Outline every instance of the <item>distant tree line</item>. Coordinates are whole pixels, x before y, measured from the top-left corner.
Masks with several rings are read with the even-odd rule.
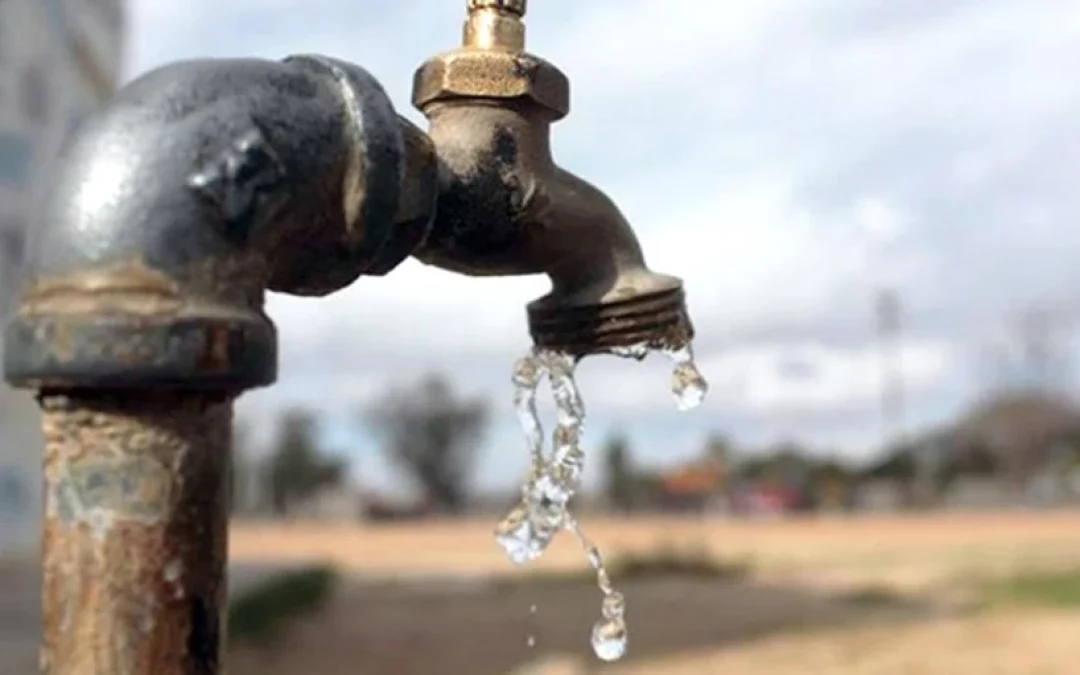
[[[360,430],[373,434],[379,441],[393,464],[399,468],[433,509],[448,514],[461,514],[469,504],[476,453],[488,423],[488,406],[485,401],[465,399],[457,395],[444,376],[431,375],[412,385],[394,388],[379,398],[377,403],[357,414]],[[268,452],[260,453],[253,447],[249,426],[239,422],[236,427],[230,480],[233,507],[276,516],[290,516],[297,508],[326,490],[342,487],[348,479],[350,464],[348,460],[327,451],[320,441],[318,413],[299,407],[285,410],[279,418],[275,438]]]
[[[856,489],[879,480],[912,491],[920,471],[931,465],[933,494],[941,495],[962,478],[999,480],[1020,486],[1048,467],[1075,478],[1080,470],[1080,413],[1071,401],[1041,392],[998,392],[947,426],[901,439],[879,452],[874,460],[860,464],[839,459],[840,455],[786,441],[766,448],[740,448],[728,436],[716,434],[706,440],[697,458],[685,466],[651,471],[640,465],[627,435],[615,433],[601,446],[597,465],[603,473],[602,495],[608,508],[621,514],[697,503],[714,496],[729,496],[747,488],[787,491],[799,508],[848,506]],[[477,503],[474,487],[477,453],[491,419],[489,402],[459,395],[444,376],[432,375],[412,383],[393,387],[353,417],[356,428],[377,440],[390,461],[412,485],[426,511],[458,516]],[[249,425],[237,425],[232,481],[234,495],[255,491],[261,498],[245,508],[280,516],[289,515],[323,491],[344,486],[351,472],[350,461],[322,446],[318,413],[294,407],[279,416],[274,441],[264,453],[253,450]]]
[[[841,461],[839,455],[788,441],[764,448],[737,448],[728,438],[718,435],[708,439],[698,458],[684,466],[692,484],[695,472],[716,478],[711,487],[717,496],[727,497],[745,487],[786,490],[798,508],[814,509],[823,506],[850,506],[859,489],[879,481],[897,487],[903,503],[913,506],[931,506],[962,480],[989,482],[1021,493],[1038,476],[1058,481],[1065,492],[1076,491],[1080,476],[1080,406],[1059,393],[1042,390],[997,391],[945,426],[906,436],[883,448],[870,462]],[[679,477],[678,471],[651,472],[638,468],[626,436],[614,435],[605,446],[605,502],[616,512],[664,508]],[[920,472],[929,472],[929,494],[919,494]],[[700,500],[709,496],[699,491],[690,495]]]

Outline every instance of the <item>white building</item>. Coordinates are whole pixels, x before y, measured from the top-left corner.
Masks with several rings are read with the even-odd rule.
[[[115,89],[121,63],[125,16],[123,0],[0,0],[0,308],[5,318],[17,303],[21,263],[38,201],[47,191],[54,153],[73,125],[98,105]],[[41,443],[36,405],[28,394],[0,386],[0,555],[32,545],[37,529]]]

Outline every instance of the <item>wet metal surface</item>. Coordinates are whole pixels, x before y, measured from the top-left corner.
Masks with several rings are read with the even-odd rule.
[[[428,238],[415,254],[418,259],[453,271],[480,276],[546,273],[552,281],[552,292],[528,305],[530,332],[537,346],[582,355],[608,352],[615,348],[645,345],[653,349],[672,350],[685,346],[693,335],[679,279],[649,271],[634,231],[616,204],[600,189],[556,164],[551,151],[551,126],[570,111],[570,81],[556,66],[525,51],[525,2],[514,0],[470,0],[461,49],[441,53],[422,64],[415,74],[412,101],[430,121],[429,131],[442,167],[434,225]]]

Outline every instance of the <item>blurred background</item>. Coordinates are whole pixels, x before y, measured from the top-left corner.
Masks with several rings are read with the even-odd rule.
[[[604,552],[629,603],[631,655],[611,672],[922,673],[1073,673],[1080,618],[1080,370],[1079,194],[1071,170],[1080,164],[1080,89],[1071,65],[1080,59],[1080,3],[1075,0],[737,0],[709,5],[688,0],[536,0],[529,5],[529,49],[561,66],[572,78],[574,112],[554,129],[558,161],[604,187],[634,224],[651,266],[684,277],[696,326],[698,363],[713,388],[703,407],[680,414],[669,394],[670,364],[595,357],[582,363],[578,379],[589,412],[587,490],[576,502],[584,528]],[[600,598],[576,543],[560,540],[536,568],[514,570],[492,542],[492,528],[517,495],[529,460],[510,403],[510,367],[529,347],[523,304],[547,291],[546,279],[468,279],[409,262],[386,278],[367,278],[325,300],[272,296],[269,309],[281,332],[281,377],[275,388],[246,394],[239,406],[233,478],[231,673],[593,673],[587,638]],[[430,55],[459,44],[462,0],[380,3],[361,0],[0,0],[0,309],[17,302],[21,264],[60,143],[73,125],[126,81],[165,62],[196,57],[327,54],[362,64],[381,80],[404,115],[424,126],[409,102],[412,70]],[[35,572],[40,444],[36,407],[29,395],[0,390],[0,673],[34,671],[38,616]]]

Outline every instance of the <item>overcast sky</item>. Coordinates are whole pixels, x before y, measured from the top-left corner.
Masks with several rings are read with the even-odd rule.
[[[655,463],[692,456],[712,430],[755,445],[790,436],[858,458],[874,452],[881,436],[879,350],[874,337],[872,296],[880,284],[894,284],[904,301],[903,364],[912,426],[935,423],[958,411],[986,381],[986,350],[1029,305],[1071,313],[1080,289],[1080,191],[1076,170],[1080,162],[1080,2],[1073,0],[614,0],[533,0],[528,20],[530,50],[560,65],[571,76],[573,113],[555,127],[554,148],[560,163],[607,190],[633,222],[652,268],[684,277],[699,335],[697,352],[714,391],[696,413],[676,413],[668,391],[668,365],[658,358],[643,365],[606,358],[584,363],[580,379],[591,415],[588,443],[595,447],[612,427],[629,431],[643,460]],[[523,305],[548,290],[544,278],[476,280],[409,262],[385,278],[366,278],[326,300],[273,297],[269,308],[282,336],[282,370],[278,387],[246,396],[241,411],[253,421],[282,405],[298,402],[328,410],[335,447],[358,458],[358,473],[370,483],[389,475],[377,452],[363,435],[351,432],[350,417],[388,384],[435,369],[451,374],[464,393],[494,396],[496,424],[482,459],[484,484],[507,483],[523,469],[527,457],[514,431],[507,376],[515,358],[529,348]],[[201,56],[283,56],[300,52],[322,53],[360,63],[380,78],[402,112],[422,123],[408,103],[412,72],[427,56],[458,44],[465,1],[265,0],[136,0],[127,72],[136,74],[168,61]]]

